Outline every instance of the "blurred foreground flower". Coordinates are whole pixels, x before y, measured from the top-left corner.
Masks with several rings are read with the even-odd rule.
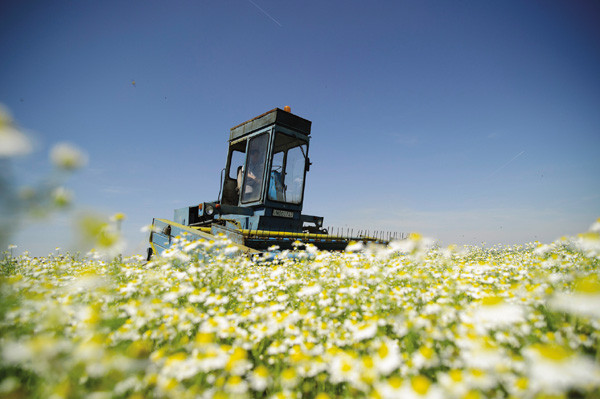
[[[126,215],[123,213],[119,212],[111,216],[110,220],[115,223],[117,231],[120,233],[121,231],[121,226],[122,222],[126,219]]]
[[[28,216],[37,221],[57,210],[68,208],[72,201],[73,194],[63,186],[65,178],[69,176],[69,172],[82,167],[87,163],[87,155],[75,146],[65,143],[58,144],[51,149],[49,156],[56,169],[45,178],[41,179],[41,183],[27,187],[19,187],[11,167],[11,157],[28,154],[33,150],[32,142],[14,123],[8,111],[0,103],[0,247],[5,247],[8,243],[11,236],[17,232],[22,220]]]
[[[418,233],[410,233],[407,239],[399,240],[390,242],[388,246],[388,251],[391,253],[400,253],[416,255],[424,255],[435,244],[434,240],[428,237],[424,237]]]
[[[575,353],[568,349],[554,344],[535,344],[523,351],[526,358],[529,364],[529,376],[532,387],[535,393],[558,394],[573,389],[577,389],[584,392],[589,391],[600,386],[600,367],[591,358]]]
[[[553,297],[549,304],[555,310],[574,314],[583,317],[592,317],[600,320],[600,278],[596,275],[591,275],[586,277],[578,279],[575,283],[575,287],[573,293],[560,293]]]
[[[26,155],[32,151],[32,144],[25,134],[16,128],[8,111],[0,104],[0,158]]]
[[[110,257],[118,255],[122,250],[124,246],[124,243],[118,230],[101,216],[90,214],[85,214],[79,218],[77,224],[80,234],[80,236],[84,243],[84,245],[91,245],[102,254]]]
[[[111,221],[120,222],[124,220],[125,220],[126,216],[124,213],[119,212],[111,216]]]
[[[364,248],[364,243],[362,242],[351,241],[347,246],[345,250],[347,252],[359,252],[363,250]]]
[[[88,157],[84,152],[72,144],[66,143],[59,143],[52,148],[50,152],[50,159],[54,165],[61,169],[68,170],[75,170],[85,166],[87,163]]]
[[[56,188],[52,192],[52,198],[55,206],[59,208],[64,208],[70,205],[72,201],[73,196],[72,192],[61,186]]]
[[[473,312],[473,321],[478,331],[483,332],[504,327],[508,327],[513,324],[524,321],[524,314],[522,309],[519,305],[507,303],[500,297],[494,296],[485,296],[480,301],[475,303],[475,308]]]
[[[151,232],[157,232],[157,233],[161,231],[159,228],[151,224],[150,225],[146,225],[141,227],[140,230],[140,232],[144,233]]]

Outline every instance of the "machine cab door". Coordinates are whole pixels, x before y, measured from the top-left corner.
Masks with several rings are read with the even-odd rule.
[[[248,140],[246,161],[245,166],[242,171],[238,170],[237,183],[238,181],[238,190],[241,191],[241,198],[240,200],[242,204],[253,203],[262,199],[261,195],[263,191],[266,159],[267,160],[268,147],[270,136],[268,132],[266,132],[253,137]],[[240,182],[240,174],[242,178]]]
[[[243,206],[250,204],[254,204],[263,198],[266,165],[271,133],[270,128],[269,130],[247,138],[230,143],[225,179],[223,183],[221,202],[228,205]]]
[[[276,131],[274,135],[271,168],[268,175],[269,181],[267,196],[268,200],[283,204],[288,204],[301,205],[303,197],[305,176],[308,164],[308,142],[300,137],[292,134],[287,134],[281,131]]]

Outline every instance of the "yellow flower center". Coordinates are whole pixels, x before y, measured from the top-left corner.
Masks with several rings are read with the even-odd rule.
[[[378,350],[378,354],[380,358],[385,358],[388,356],[389,350],[386,344],[384,343],[382,343]]]
[[[293,380],[296,376],[294,369],[290,368],[283,370],[281,375],[284,380]]]
[[[417,393],[421,395],[423,395],[427,393],[431,384],[430,380],[427,377],[420,375],[412,378],[411,383],[413,390]]]
[[[449,373],[450,378],[455,382],[459,382],[462,381],[462,374],[461,370],[453,369],[455,370],[451,370]]]
[[[528,385],[528,381],[527,378],[523,377],[522,377],[518,379],[515,384],[518,389],[523,390],[527,389]]]
[[[420,348],[419,351],[424,358],[428,359],[432,359],[434,352],[432,348],[425,346],[424,346]]]
[[[538,352],[542,356],[553,361],[560,361],[564,360],[570,356],[570,353],[564,348],[558,345],[554,344],[548,344],[546,345],[538,344],[533,346]]]
[[[596,276],[588,276],[576,282],[575,287],[575,291],[586,294],[600,294],[600,282]]]
[[[255,369],[255,373],[258,377],[265,378],[269,375],[269,371],[268,370],[265,366],[261,365]]]
[[[400,388],[402,384],[402,380],[400,377],[396,376],[392,376],[388,381],[389,385],[393,388],[395,389],[399,389]]]
[[[498,296],[487,296],[483,298],[482,297],[481,303],[482,305],[487,306],[492,306],[500,304],[502,302],[502,298]]]
[[[348,362],[344,361],[342,364],[341,370],[345,373],[347,373],[351,371],[352,369],[352,365]]]

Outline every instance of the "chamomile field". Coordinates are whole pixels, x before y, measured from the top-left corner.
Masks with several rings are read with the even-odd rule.
[[[52,255],[42,258],[6,256],[2,262],[0,286],[0,396],[10,398],[391,398],[598,398],[600,394],[600,220],[585,233],[548,244],[535,243],[510,247],[436,247],[418,234],[381,248],[352,244],[344,253],[322,252],[310,247],[293,251],[276,251],[255,259],[240,255],[227,241],[180,241],[170,252],[147,263],[140,256],[109,261],[93,256]]]

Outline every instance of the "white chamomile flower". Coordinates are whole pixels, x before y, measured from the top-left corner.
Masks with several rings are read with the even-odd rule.
[[[50,158],[53,164],[60,169],[69,170],[75,170],[84,167],[87,163],[87,155],[77,147],[69,143],[58,143],[50,150]]]
[[[12,119],[7,109],[0,105],[0,158],[7,157],[11,157],[25,155],[31,152],[33,147],[28,137],[22,132],[14,126]]]

